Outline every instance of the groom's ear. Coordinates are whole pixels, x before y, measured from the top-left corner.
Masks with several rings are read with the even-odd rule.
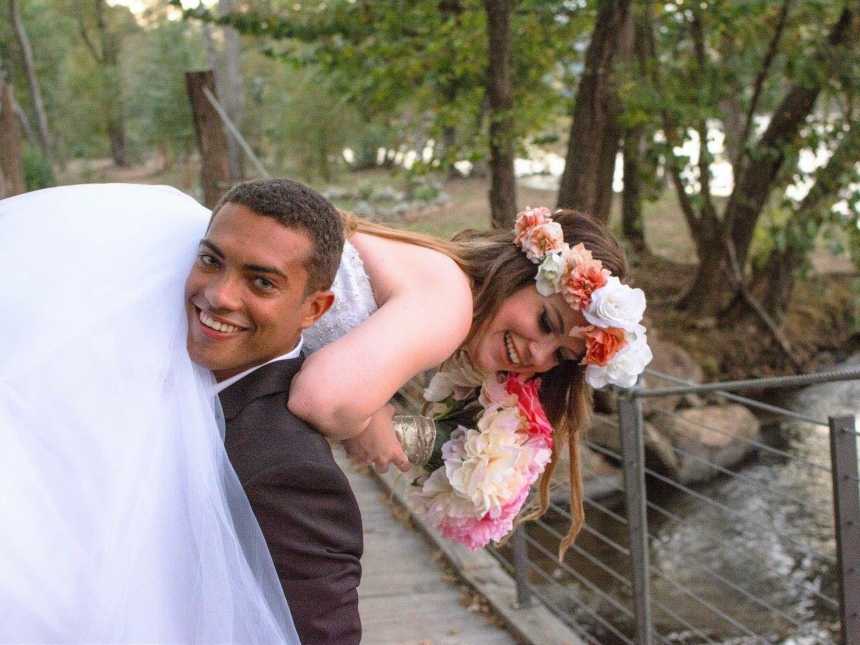
[[[308,295],[302,305],[304,310],[301,322],[301,328],[305,329],[311,326],[323,315],[328,311],[334,302],[335,298],[333,291],[323,290],[318,290]]]

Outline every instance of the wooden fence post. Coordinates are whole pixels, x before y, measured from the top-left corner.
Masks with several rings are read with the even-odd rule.
[[[17,118],[14,108],[13,89],[11,85],[0,79],[0,197],[8,197],[26,192],[26,186],[23,172],[21,139]]]
[[[223,125],[217,112],[204,93],[205,87],[216,97],[214,76],[211,70],[186,72],[186,85],[192,109],[195,131],[201,158],[201,178],[204,196],[204,204],[211,209],[230,185],[229,159],[227,138]]]

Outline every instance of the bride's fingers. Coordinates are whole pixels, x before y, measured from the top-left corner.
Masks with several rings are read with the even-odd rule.
[[[397,446],[396,451],[391,455],[390,462],[403,472],[406,472],[410,470],[412,465],[403,449],[399,446]]]
[[[405,455],[398,455],[391,461],[399,470],[403,472],[407,472],[411,469],[412,465],[406,457]]]

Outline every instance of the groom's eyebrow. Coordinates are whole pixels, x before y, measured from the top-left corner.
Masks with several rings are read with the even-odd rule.
[[[220,258],[224,258],[224,253],[218,246],[211,242],[203,238],[200,242],[200,246],[206,247]]]
[[[277,275],[285,280],[289,280],[288,276],[275,267],[253,264],[244,264],[242,267],[244,270],[272,275]],[[199,245],[207,248],[221,259],[222,259],[226,256],[219,247],[207,239],[202,239]]]

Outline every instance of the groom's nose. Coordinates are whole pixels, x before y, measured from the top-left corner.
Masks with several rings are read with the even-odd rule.
[[[235,310],[240,306],[241,300],[240,280],[232,276],[225,272],[223,272],[211,278],[203,292],[207,301],[213,310]]]

